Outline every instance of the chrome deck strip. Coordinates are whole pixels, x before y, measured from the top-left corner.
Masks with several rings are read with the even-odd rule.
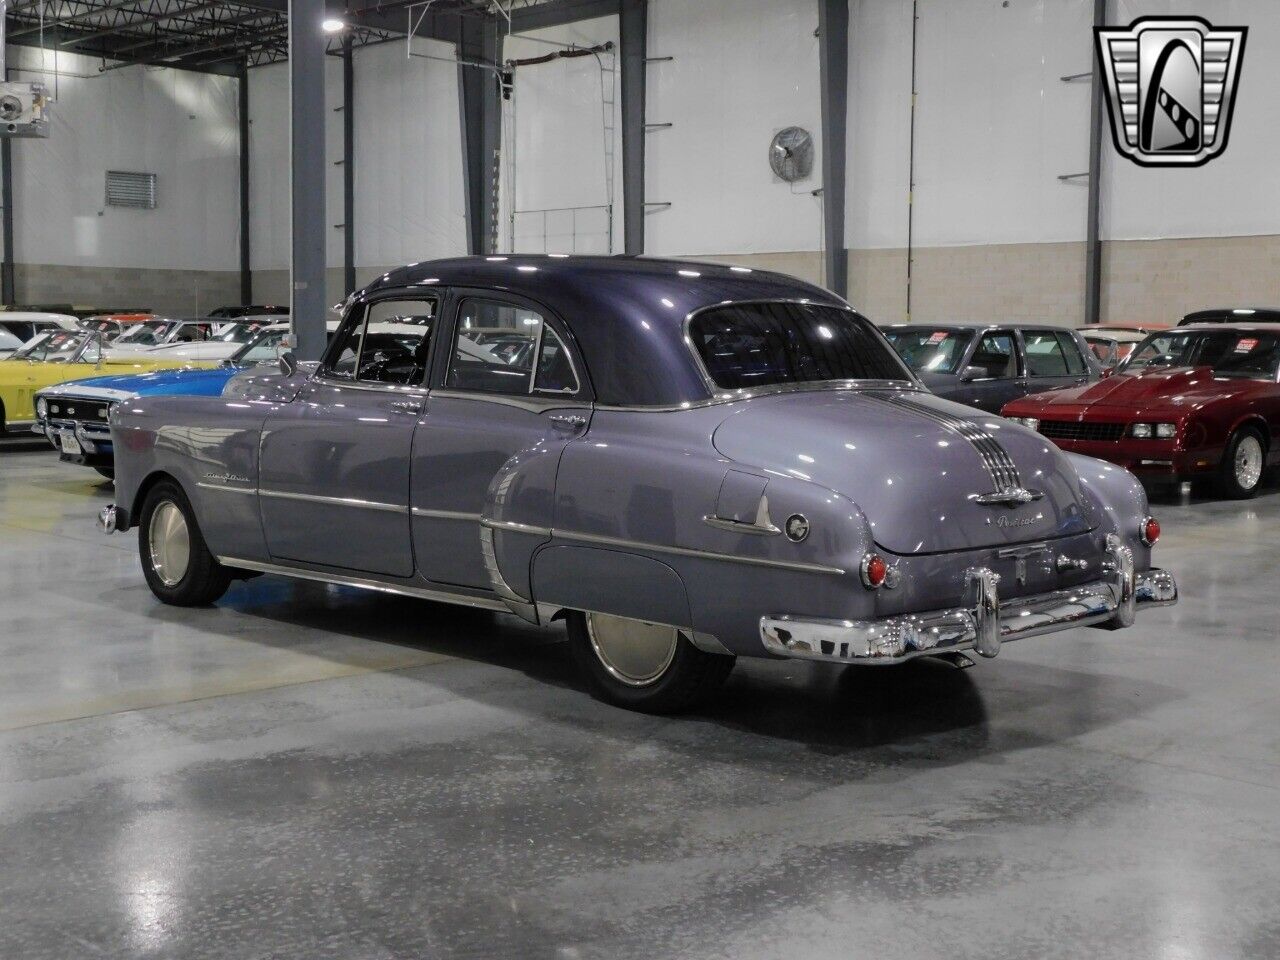
[[[1019,489],[1022,485],[1019,470],[1010,455],[993,435],[972,421],[937,410],[912,398],[896,395],[875,397],[883,402],[906,409],[925,417],[958,434],[972,446],[982,459],[996,489],[1000,492]]]
[[[497,599],[409,585],[389,583],[378,580],[226,556],[218,556],[218,562],[228,567],[354,587],[369,590],[491,610],[507,612],[509,606]]]

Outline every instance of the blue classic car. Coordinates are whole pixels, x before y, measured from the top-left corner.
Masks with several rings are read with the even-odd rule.
[[[145,580],[163,603],[210,604],[238,577],[264,572],[512,612],[538,624],[565,617],[574,655],[594,693],[614,703],[652,712],[685,708],[723,681],[737,656],[794,657],[848,664],[896,664],[923,655],[969,664],[968,652],[994,657],[1004,641],[1086,625],[1128,627],[1138,609],[1176,602],[1174,577],[1150,564],[1158,527],[1132,474],[1106,463],[1061,452],[1034,431],[927,394],[875,327],[832,294],[795,279],[745,268],[646,259],[512,256],[426,262],[393,271],[354,295],[318,369],[303,374],[286,356],[279,373],[231,383],[220,397],[144,397],[114,409],[117,499],[99,518],[106,531],[136,529]],[[386,335],[406,314],[431,316],[414,337]]]
[[[174,395],[217,396],[232,378],[255,366],[276,361],[278,349],[289,328],[284,324],[266,330],[244,345],[219,367],[210,369],[179,368],[146,373],[96,377],[62,383],[37,392],[35,399],[36,420],[31,431],[46,437],[60,453],[62,460],[89,466],[110,479],[114,474],[114,453],[107,420],[111,408],[122,400],[142,396]]]

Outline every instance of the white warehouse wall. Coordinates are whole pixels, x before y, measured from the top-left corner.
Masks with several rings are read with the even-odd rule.
[[[139,65],[100,73],[101,60],[60,53],[55,78],[53,53],[13,46],[8,52],[13,79],[44,81],[56,93],[49,139],[13,140],[15,275],[18,302],[70,302],[88,305],[149,307],[166,312],[196,313],[239,298],[239,151],[236,79]],[[157,207],[151,211],[105,206],[105,172],[110,169],[157,174]]]
[[[1057,181],[1057,175],[1087,171],[1090,83],[1059,80],[1093,66],[1090,0],[920,0],[919,8],[911,319],[986,316],[1047,320],[1073,325],[1082,322],[1087,180]],[[1104,241],[1103,319],[1168,321],[1188,310],[1217,303],[1280,302],[1280,174],[1274,162],[1280,138],[1280,103],[1271,94],[1280,78],[1280,5],[1268,0],[1117,0],[1113,23],[1126,23],[1140,15],[1193,13],[1217,24],[1251,26],[1229,149],[1225,155],[1196,170],[1142,169],[1117,154],[1106,135],[1101,186],[1101,235]],[[847,241],[851,249],[851,299],[877,320],[901,320],[907,317],[906,245],[910,116],[911,0],[851,0],[849,169]]]
[[[357,283],[364,283],[395,265],[466,253],[465,212],[457,67],[450,62],[407,56],[405,43],[393,42],[354,51],[356,246]],[[286,63],[250,70],[251,252],[255,301],[287,301],[290,247],[289,92]],[[332,56],[326,60],[326,154],[327,291],[334,303],[343,295],[343,173],[342,112],[342,61]],[[453,45],[415,39],[414,51],[453,59]]]

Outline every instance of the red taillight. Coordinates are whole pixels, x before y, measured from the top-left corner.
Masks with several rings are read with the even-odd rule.
[[[1151,546],[1155,544],[1159,539],[1161,532],[1159,521],[1152,517],[1148,517],[1143,521],[1141,529],[1141,538],[1144,544]]]
[[[861,566],[861,576],[863,584],[869,589],[877,589],[883,585],[888,575],[888,566],[885,560],[876,554],[868,554],[863,560]]]

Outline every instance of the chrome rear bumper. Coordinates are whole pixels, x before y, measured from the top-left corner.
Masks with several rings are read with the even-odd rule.
[[[968,571],[972,602],[970,606],[867,621],[818,619],[781,615],[760,618],[760,636],[769,653],[784,657],[851,663],[895,664],[918,656],[972,650],[986,657],[996,657],[1003,642],[1085,625],[1131,626],[1138,608],[1170,606],[1177,602],[1177,587],[1173,575],[1157,568],[1135,573],[1131,551],[1116,538],[1108,537],[1108,577],[1079,587],[1000,602],[998,596],[998,576],[985,567]]]

